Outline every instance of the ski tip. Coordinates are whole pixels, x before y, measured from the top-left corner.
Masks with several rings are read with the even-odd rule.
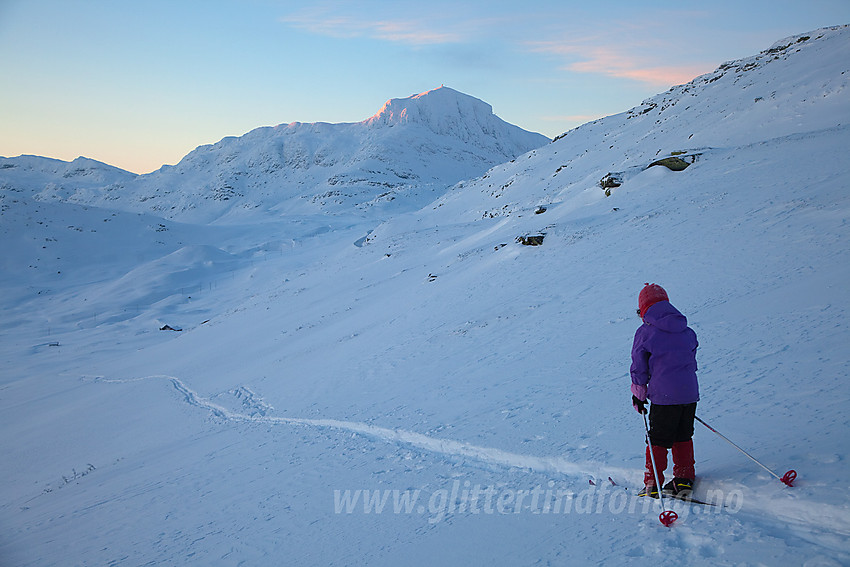
[[[789,487],[793,487],[793,481],[796,479],[797,475],[796,471],[792,469],[786,472],[780,480]]]
[[[666,527],[671,527],[678,518],[678,514],[671,510],[666,510],[659,515],[659,519],[662,524]]]

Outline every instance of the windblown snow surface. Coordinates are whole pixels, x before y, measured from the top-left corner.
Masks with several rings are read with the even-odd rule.
[[[619,114],[580,127],[545,145],[541,140],[489,164],[471,154],[514,144],[492,128],[489,105],[447,89],[389,102],[377,116],[358,125],[294,125],[263,130],[196,150],[178,165],[141,178],[83,158],[69,164],[30,156],[0,160],[0,308],[0,565],[75,565],[842,565],[850,563],[849,425],[850,315],[850,128],[850,29],[844,25],[788,38],[755,56],[730,63]],[[715,508],[667,501],[680,517],[670,529],[659,523],[660,502],[634,498],[642,478],[645,427],[630,405],[628,366],[638,292],[646,281],[662,284],[699,336],[700,416],[779,475],[792,468],[800,475],[791,489],[700,424],[695,436],[699,497],[713,499]],[[649,164],[674,154],[690,166],[680,172]],[[464,150],[482,168],[464,177],[456,165]],[[348,189],[329,195],[328,180],[345,178]],[[516,238],[543,234],[542,246],[524,246]],[[606,197],[600,179],[618,179]]]

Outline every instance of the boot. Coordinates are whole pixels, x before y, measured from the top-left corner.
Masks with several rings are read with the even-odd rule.
[[[640,497],[644,497],[648,496],[654,498],[659,498],[659,492],[657,486],[651,485],[653,486],[646,486],[640,490],[637,496]]]
[[[686,499],[690,497],[693,490],[693,480],[691,479],[679,478],[677,477],[664,486],[663,491],[664,493]]]

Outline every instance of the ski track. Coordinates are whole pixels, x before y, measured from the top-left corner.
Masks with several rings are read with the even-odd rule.
[[[277,425],[297,425],[350,432],[374,438],[388,443],[412,446],[434,454],[471,459],[488,465],[518,469],[541,473],[553,473],[585,479],[628,478],[640,472],[630,469],[606,466],[600,463],[576,463],[561,457],[546,457],[518,454],[494,448],[481,447],[458,441],[432,437],[408,430],[383,428],[365,423],[331,419],[317,419],[269,416],[265,414],[271,407],[255,399],[255,394],[246,388],[250,401],[257,403],[262,411],[249,414],[235,412],[202,397],[178,378],[166,375],[154,375],[145,377],[126,379],[110,379],[95,376],[92,381],[104,383],[128,383],[154,379],[169,381],[187,404],[206,411],[225,422]],[[832,533],[841,541],[850,536],[850,510],[823,503],[761,497],[750,491],[746,491],[745,503],[740,510],[759,516],[769,514],[778,521],[812,535],[797,534],[807,539],[818,532],[821,536]],[[745,487],[729,483],[719,483],[718,487],[726,491],[741,490]]]
[[[178,378],[166,375],[155,375],[146,377],[127,379],[108,379],[97,376],[94,381],[104,383],[128,383],[151,379],[168,380],[189,405],[205,410],[223,421],[275,425],[298,425],[339,430],[360,434],[394,444],[408,445],[433,453],[447,456],[468,458],[485,464],[544,473],[554,473],[572,476],[590,477],[596,480],[609,477],[622,478],[636,474],[636,470],[606,466],[595,463],[576,463],[561,457],[544,457],[518,454],[494,448],[481,447],[454,440],[437,438],[408,430],[384,428],[365,423],[331,419],[318,419],[268,416],[261,412],[249,414],[235,412],[200,396]]]

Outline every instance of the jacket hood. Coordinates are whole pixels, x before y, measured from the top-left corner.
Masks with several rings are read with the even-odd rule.
[[[659,301],[650,307],[645,314],[643,319],[646,324],[649,324],[663,331],[675,333],[684,331],[687,327],[687,318],[672,305],[667,301]]]

